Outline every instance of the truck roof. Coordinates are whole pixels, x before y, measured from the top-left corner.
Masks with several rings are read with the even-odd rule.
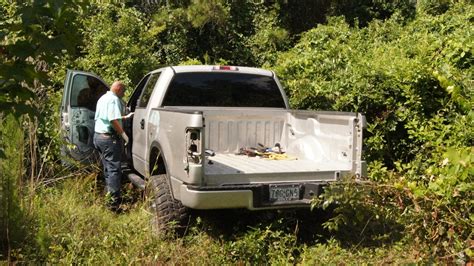
[[[249,74],[254,74],[266,76],[273,76],[273,72],[268,70],[258,68],[238,66],[229,66],[209,65],[190,65],[186,66],[174,66],[170,67],[177,73],[190,72],[231,72],[236,73],[234,72]]]

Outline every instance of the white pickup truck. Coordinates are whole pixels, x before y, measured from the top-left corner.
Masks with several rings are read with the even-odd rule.
[[[125,126],[131,141],[125,152],[126,162],[130,170],[126,174],[137,187],[150,187],[151,203],[157,223],[163,224],[185,218],[187,208],[198,209],[246,208],[252,210],[278,208],[308,207],[312,198],[318,195],[324,185],[340,180],[344,175],[365,176],[365,163],[362,159],[362,133],[365,126],[365,117],[358,113],[289,110],[288,100],[274,72],[257,68],[226,66],[175,66],[162,68],[149,73],[138,84],[126,105],[128,112],[135,112],[132,122]],[[92,140],[96,100],[107,90],[107,85],[98,77],[92,74],[78,71],[68,71],[61,108],[61,116],[63,135],[72,148],[65,148],[64,152],[76,159],[84,161],[93,153]]]

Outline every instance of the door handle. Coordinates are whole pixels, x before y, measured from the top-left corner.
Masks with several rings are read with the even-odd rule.
[[[141,129],[144,129],[145,125],[145,120],[143,119],[140,121]]]

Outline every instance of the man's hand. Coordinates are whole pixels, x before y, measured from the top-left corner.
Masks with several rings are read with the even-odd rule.
[[[124,141],[124,145],[127,146],[129,141],[129,139],[125,132],[122,132],[121,137],[122,137]]]
[[[123,119],[127,119],[131,118],[134,114],[134,112],[132,112],[128,114],[124,116],[123,115]]]

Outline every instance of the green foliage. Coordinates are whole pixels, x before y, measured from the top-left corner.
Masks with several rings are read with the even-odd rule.
[[[122,80],[127,85],[131,85],[137,83],[147,71],[158,68],[158,63],[152,49],[154,35],[148,32],[148,28],[141,14],[133,8],[127,8],[109,4],[101,4],[91,7],[87,17],[82,20],[83,26],[81,33],[84,35],[84,43],[82,49],[84,55],[77,59],[76,65],[81,69],[94,72],[110,83],[116,80]]]
[[[84,6],[79,4],[75,0],[59,1],[42,1],[24,2],[0,1],[0,8],[0,54],[0,115],[4,117],[12,113],[17,120],[24,114],[34,116],[38,115],[37,109],[43,103],[37,97],[44,88],[51,85],[47,75],[48,68],[52,66],[66,52],[73,54],[79,41],[76,28],[77,24],[77,19],[83,12]],[[3,141],[0,145],[0,158],[5,158]],[[0,138],[4,132],[0,128]]]
[[[282,27],[282,23],[279,19],[278,13],[282,11],[281,10],[279,5],[274,5],[270,7],[261,6],[254,17],[253,24],[255,27],[255,34],[251,35],[246,41],[248,44],[258,66],[259,65],[270,64],[274,62],[278,51],[286,50],[289,46],[290,39],[288,31]]]
[[[227,264],[231,263],[284,264],[339,264],[344,263],[369,264],[422,262],[425,258],[445,258],[447,263],[472,261],[472,215],[474,120],[472,78],[473,74],[472,5],[469,1],[389,1],[381,0],[343,1],[306,0],[296,1],[157,1],[156,5],[131,0],[123,4],[68,1],[3,1],[0,5],[0,108],[1,115],[0,156],[8,159],[0,162],[1,252],[19,261],[43,263],[172,264]],[[57,163],[61,142],[57,128],[57,109],[66,67],[95,72],[109,82],[120,78],[130,85],[134,84],[146,73],[160,65],[184,64],[225,64],[272,67],[279,73],[295,108],[364,112],[368,122],[365,138],[365,158],[369,164],[369,182],[358,184],[347,182],[330,187],[318,203],[334,209],[334,215],[324,226],[334,238],[327,242],[309,246],[300,243],[297,236],[283,220],[256,224],[250,227],[233,231],[231,237],[213,236],[205,224],[192,225],[183,239],[158,239],[152,236],[147,224],[148,214],[139,203],[128,213],[118,216],[106,211],[92,176],[66,181],[50,188],[39,187],[42,177],[57,178],[63,175]],[[25,116],[16,122],[8,113],[17,118],[26,113],[41,114],[37,117]],[[29,232],[26,242],[23,233]],[[9,229],[10,240],[5,241]]]
[[[405,239],[411,239],[423,244],[433,257],[441,256],[450,261],[467,262],[472,255],[471,242],[474,225],[472,214],[474,183],[474,159],[472,146],[458,149],[448,149],[437,163],[430,165],[422,178],[410,172],[410,168],[400,170],[406,176],[400,176],[377,165],[372,168],[371,175],[382,175],[392,179],[381,183],[365,182],[361,183],[349,182],[334,185],[327,189],[322,197],[315,201],[314,205],[325,207],[335,204],[335,214],[324,226],[336,232],[336,236],[342,235],[343,243],[347,244],[353,241],[360,241],[357,245],[391,242],[396,241],[405,232]]]
[[[24,217],[24,212],[21,206],[21,196],[20,192],[21,184],[18,177],[22,175],[24,170],[22,161],[23,159],[23,137],[22,132],[19,126],[19,122],[11,115],[4,117],[0,117],[0,123],[3,133],[0,137],[0,141],[5,147],[5,155],[8,159],[1,159],[0,162],[0,260],[10,257],[11,250],[20,247],[25,238],[23,225]]]
[[[341,19],[334,19],[328,24],[309,31],[303,35],[299,43],[287,52],[281,53],[275,67],[286,87],[293,107],[328,110],[357,111],[365,114],[369,123],[366,134],[367,161],[381,160],[388,166],[393,167],[396,161],[409,162],[419,153],[424,143],[415,137],[419,134],[429,133],[423,127],[415,126],[414,123],[425,123],[440,116],[445,117],[449,124],[459,111],[461,116],[466,115],[467,106],[472,106],[472,96],[468,96],[471,88],[469,77],[472,71],[472,45],[467,42],[465,33],[473,30],[464,22],[469,20],[471,6],[460,5],[443,15],[435,19],[423,16],[405,26],[392,19],[384,23],[374,22],[364,29],[351,28]],[[463,68],[471,69],[466,71],[458,68],[458,60],[448,61],[441,54],[454,54],[451,58],[462,58]],[[440,75],[446,78],[446,88],[440,80]]]
[[[43,131],[36,132],[39,120],[46,120],[41,111],[47,109],[48,114],[57,113],[45,99],[49,99],[46,92],[51,84],[47,75],[48,68],[59,61],[60,56],[67,52],[73,54],[79,38],[75,29],[77,22],[75,18],[84,11],[84,6],[80,5],[75,1],[43,1],[23,2],[1,1],[0,6],[1,19],[0,23],[0,86],[0,116],[2,120],[0,130],[0,156],[4,157],[1,162],[2,188],[0,192],[1,214],[1,250],[5,255],[8,247],[14,249],[21,246],[25,232],[23,227],[27,222],[25,203],[23,199],[30,188],[23,184],[33,185],[23,179],[27,175],[35,179],[36,175],[49,174],[41,171],[47,167],[45,163],[49,162],[48,167],[54,164],[50,151],[54,145],[49,144],[39,147],[36,133],[48,137],[57,133],[56,127],[57,121],[50,121],[42,124]],[[11,250],[7,251],[11,257]],[[36,158],[41,158],[37,163]],[[29,131],[23,129],[34,129]]]
[[[194,28],[201,28],[208,24],[212,24],[213,27],[218,26],[224,25],[226,20],[229,19],[229,7],[225,4],[223,0],[193,0],[191,4],[187,9],[187,14],[188,20]]]
[[[466,263],[473,256],[471,244],[473,223],[472,211],[473,183],[472,149],[459,152],[450,153],[455,164],[450,167],[447,162],[447,157],[442,163],[439,172],[440,176],[432,176],[432,181],[426,186],[403,177],[393,178],[390,182],[378,183],[368,182],[356,183],[351,181],[332,185],[326,190],[323,196],[314,201],[314,205],[326,208],[330,206],[334,208],[334,216],[322,225],[334,232],[334,238],[341,242],[341,246],[361,246],[377,248],[381,245],[397,245],[406,241],[421,246],[418,248],[425,251],[428,258],[443,258],[448,262]],[[466,167],[459,167],[456,162],[461,162]]]
[[[362,112],[366,115],[368,123],[365,134],[366,158],[369,162],[369,179],[379,182],[365,185],[346,184],[329,189],[324,199],[326,204],[337,203],[335,211],[337,215],[326,224],[327,228],[355,239],[361,238],[361,244],[380,243],[397,240],[396,234],[405,233],[421,243],[430,243],[430,252],[436,256],[444,256],[450,260],[466,261],[472,252],[469,248],[473,225],[470,215],[472,211],[472,152],[474,125],[472,107],[474,103],[472,84],[473,60],[472,28],[467,21],[472,21],[473,8],[471,4],[458,3],[449,5],[449,9],[436,16],[421,11],[412,22],[400,22],[396,16],[384,22],[374,21],[362,29],[353,28],[341,18],[331,19],[327,25],[322,25],[303,34],[301,40],[289,51],[280,54],[274,67],[286,85],[292,107],[301,108]]]
[[[399,214],[398,210],[399,204],[395,199],[400,197],[392,192],[389,187],[379,186],[375,189],[371,183],[356,183],[350,180],[345,181],[331,186],[326,189],[324,195],[320,197],[313,202],[313,206],[318,206],[325,209],[330,208],[334,211],[334,216],[322,225],[335,234],[334,236],[345,246],[358,245],[356,246],[375,247],[383,245],[396,243],[402,238],[403,228],[398,220]]]
[[[210,64],[217,61],[221,58],[230,58],[232,50],[236,48],[235,45],[240,45],[239,40],[240,37],[229,27],[231,15],[229,6],[224,4],[223,1],[194,1],[188,6],[175,8],[167,6],[161,9],[153,15],[152,26],[158,33],[154,46],[161,62],[168,65],[177,64],[190,58],[195,58],[207,64]]]
[[[275,57],[275,52],[286,49],[290,40],[288,32],[282,25],[278,15],[282,12],[278,4],[265,4],[249,1],[192,1],[189,5],[172,6],[168,5],[163,6],[152,16],[151,27],[158,37],[154,45],[161,62],[168,64],[177,64],[190,58],[194,58],[207,64],[215,64],[223,61],[233,65],[261,65],[268,61],[272,61]]]
[[[402,263],[423,262],[427,258],[414,249],[413,253],[405,251],[412,248],[402,242],[393,247],[345,247],[342,239],[308,245],[297,240],[298,222],[295,229],[286,222],[292,215],[288,214],[284,220],[277,215],[258,221],[259,214],[252,212],[248,217],[240,215],[237,222],[234,215],[226,218],[220,213],[216,213],[216,221],[210,224],[210,217],[198,217],[196,222],[191,222],[184,237],[178,238],[170,236],[155,237],[148,222],[150,217],[142,203],[129,203],[127,212],[117,215],[107,210],[101,192],[102,188],[97,182],[95,173],[76,172],[78,178],[61,181],[50,187],[39,187],[31,206],[35,210],[30,222],[25,224],[28,228],[28,237],[22,246],[15,249],[13,253],[17,262],[30,263],[79,264],[197,264],[201,265],[244,264],[337,264],[349,260],[362,263],[398,262]],[[231,228],[229,232],[219,232],[218,225]],[[246,219],[254,222],[250,227],[240,223]]]
[[[78,40],[75,28],[77,22],[74,18],[79,17],[84,7],[71,0],[58,2],[54,1],[13,2],[3,0],[0,4],[0,10],[2,17],[0,24],[0,69],[0,112],[7,114],[12,113],[17,117],[26,113],[35,114],[34,109],[35,89],[40,85],[48,83],[45,69],[52,63],[57,61],[62,53],[67,51],[73,53]]]
[[[34,223],[31,224],[30,232],[35,232],[31,237],[30,243],[35,245],[26,246],[22,252],[25,260],[32,262],[48,262],[64,264],[77,263],[95,264],[99,262],[108,264],[120,262],[127,263],[140,262],[140,258],[151,252],[160,250],[160,242],[155,240],[147,226],[148,215],[142,208],[138,208],[128,215],[124,216],[118,216],[110,212],[106,208],[95,181],[95,173],[79,178],[67,181],[52,188],[44,188],[40,190],[33,202],[35,210]]]
[[[278,228],[282,228],[282,220],[278,220],[272,224],[265,226],[261,224],[251,228],[240,236],[237,236],[235,241],[230,241],[225,248],[227,254],[230,254],[232,262],[245,262],[253,264],[283,264],[296,262],[296,255],[299,251],[295,235],[289,234]]]
[[[63,264],[78,263],[92,264],[169,263],[188,263],[213,264],[239,262],[266,262],[283,263],[295,261],[291,253],[296,247],[295,237],[278,230],[278,222],[273,226],[260,225],[245,232],[231,240],[214,239],[206,233],[206,228],[201,221],[189,228],[185,238],[155,237],[149,224],[149,214],[141,203],[132,206],[128,213],[117,215],[107,210],[95,179],[96,173],[91,173],[80,178],[64,181],[54,187],[45,187],[40,189],[33,202],[33,207],[36,211],[29,229],[30,234],[28,244],[15,251],[16,258],[20,261],[42,263],[46,262]]]
[[[414,17],[416,6],[415,2],[407,0],[396,0],[392,1],[380,0],[362,0],[356,1],[336,0],[334,1],[330,1],[328,13],[329,16],[337,16],[344,15],[347,23],[357,26],[365,26],[374,19],[383,20],[390,18],[393,14],[397,13],[403,17],[408,19]]]
[[[155,41],[153,45],[155,52],[159,59],[159,61],[166,65],[178,64],[178,62],[187,60],[187,58],[197,58],[196,53],[192,52],[194,43],[193,35],[191,35],[192,27],[188,20],[185,10],[178,8],[163,7],[163,8],[153,15],[150,24],[150,31],[154,33],[156,37]]]
[[[301,257],[301,265],[344,265],[348,264],[355,265],[405,265],[429,263],[424,254],[420,254],[418,246],[411,246],[400,242],[390,248],[384,247],[370,248],[357,246],[352,249],[347,249],[343,247],[344,243],[335,239],[330,239],[327,243],[323,244],[319,243],[304,248]]]
[[[335,15],[345,15],[348,21],[353,22],[357,16],[364,20],[360,23],[365,25],[373,19],[386,19],[397,13],[401,20],[414,16],[415,5],[410,1],[361,1],[357,2],[345,1],[274,1],[228,1],[220,0],[208,1],[195,0],[187,1],[150,3],[148,7],[138,4],[136,5],[142,9],[152,18],[150,22],[150,32],[156,35],[153,45],[160,62],[167,65],[177,64],[190,58],[195,58],[207,64],[214,64],[222,59],[230,64],[236,65],[259,66],[273,64],[276,57],[277,52],[286,50],[298,36],[302,32],[326,21],[326,16]]]
[[[409,190],[415,197],[414,202],[416,203],[415,207],[408,216],[410,220],[407,227],[410,233],[422,241],[435,243],[433,250],[434,253],[447,254],[451,257],[464,260],[468,257],[473,257],[471,242],[473,236],[474,220],[472,212],[474,193],[474,147],[466,147],[458,149],[450,148],[444,153],[439,162],[430,166],[426,171],[429,182],[425,185],[419,182],[408,183]],[[400,186],[405,184],[401,182]]]
[[[451,4],[456,1],[450,0],[420,0],[422,1],[418,1],[417,6],[418,12],[424,12],[433,15],[438,15],[442,14],[448,10]]]
[[[51,88],[41,88],[37,93],[38,102],[44,102],[35,111],[40,115],[35,119],[26,119],[24,124],[29,126],[28,134],[29,140],[26,146],[29,151],[29,157],[25,162],[28,169],[28,175],[37,177],[35,179],[51,179],[65,173],[60,164],[60,150],[62,145],[64,145],[64,140],[58,127],[60,116],[59,109],[62,91],[55,91]]]

